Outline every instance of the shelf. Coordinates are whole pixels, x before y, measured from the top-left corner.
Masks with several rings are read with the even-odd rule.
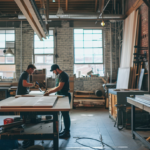
[[[103,96],[99,97],[94,95],[76,95],[75,93],[74,97],[79,98],[90,98],[101,99],[106,97]]]

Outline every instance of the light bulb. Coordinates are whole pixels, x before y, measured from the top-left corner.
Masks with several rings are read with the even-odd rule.
[[[105,26],[105,22],[103,20],[101,23],[101,26]]]

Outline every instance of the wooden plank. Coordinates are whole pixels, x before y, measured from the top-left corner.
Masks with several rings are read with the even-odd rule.
[[[95,99],[99,98],[97,99],[101,98],[104,98],[104,96],[99,97],[94,95],[74,95],[74,97],[83,98],[97,98]]]
[[[150,107],[144,106],[144,110],[148,112],[150,112]]]
[[[36,33],[40,39],[41,41],[42,39],[42,35],[37,27],[37,26],[34,21],[31,14],[28,9],[24,3],[24,1],[22,0],[14,0],[17,4],[20,9],[26,18],[33,29]]]
[[[136,1],[130,9],[126,12],[125,16],[128,17],[132,12],[138,8],[144,3],[143,0],[136,0]]]
[[[83,93],[92,93],[93,94],[95,92],[91,91],[76,91],[74,92]]]
[[[70,111],[70,106],[68,97],[63,97],[65,98],[59,98],[53,108],[43,108],[45,109],[41,108],[2,108],[1,107],[0,112],[38,112],[36,111],[43,112],[51,112],[55,111],[53,112],[60,111]],[[10,101],[14,99],[14,97],[9,97],[11,98],[6,98],[9,99]]]
[[[127,102],[141,109],[144,109],[144,105],[132,100],[129,98],[127,98]]]
[[[35,108],[52,108],[57,98],[57,96],[53,97],[45,97],[47,96],[43,97],[20,97],[16,99],[11,100],[13,101],[5,100],[4,100],[0,102],[0,107],[3,108],[30,108],[28,107]]]

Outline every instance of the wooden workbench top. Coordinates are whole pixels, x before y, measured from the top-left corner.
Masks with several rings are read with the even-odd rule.
[[[68,97],[64,97],[62,98],[58,98],[58,99],[54,106],[52,107],[54,108],[0,108],[0,112],[43,112],[48,111],[46,112],[59,111],[68,111],[70,110],[70,106]],[[11,97],[7,98],[7,100],[12,100],[16,98],[14,97]],[[38,94],[37,98],[39,96]],[[31,99],[32,101],[32,96]]]

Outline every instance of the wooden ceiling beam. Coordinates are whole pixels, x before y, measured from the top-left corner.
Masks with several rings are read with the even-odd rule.
[[[44,38],[46,38],[45,32],[44,32],[43,28],[42,28],[38,18],[37,17],[37,16],[30,2],[30,0],[24,0],[24,2],[28,8],[28,9],[32,16],[32,20],[35,20],[32,22],[35,22],[37,27],[38,28],[40,33],[41,33]]]
[[[68,0],[66,0],[66,11],[68,11]]]
[[[33,19],[32,15],[31,14],[28,9],[23,0],[15,0],[15,1],[22,12],[25,16],[32,28],[36,33],[40,39],[41,41],[42,39],[42,35],[38,28],[37,27],[37,26],[34,20]]]
[[[143,0],[136,0],[134,4],[133,3],[133,7],[132,5],[129,10],[126,12],[125,16],[127,17],[135,10],[141,6],[144,2]]]
[[[95,13],[97,10],[97,0],[95,0]]]
[[[49,18],[49,0],[46,0],[46,14],[48,20]]]

